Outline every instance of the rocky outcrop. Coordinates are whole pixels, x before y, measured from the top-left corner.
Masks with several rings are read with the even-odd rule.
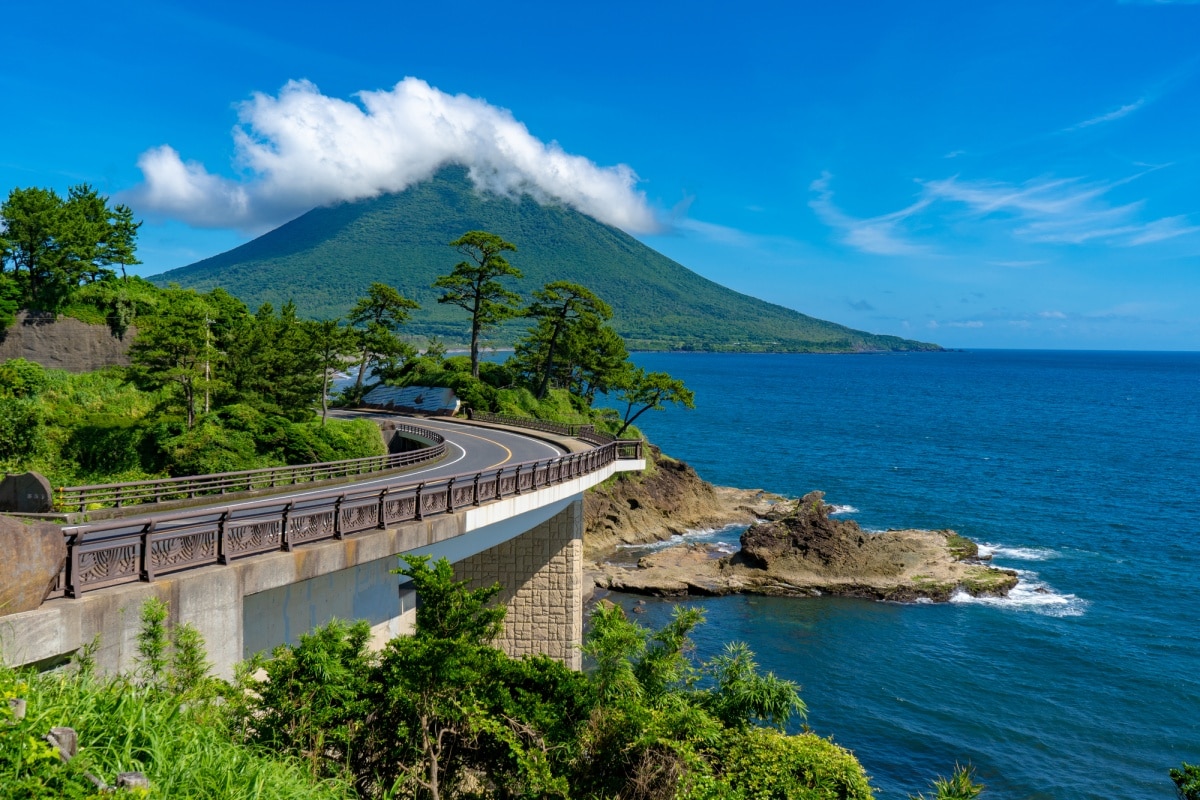
[[[61,529],[56,525],[40,522],[26,523],[11,517],[0,515],[0,552],[4,553],[6,564],[2,569],[3,576],[0,580],[0,616],[37,609],[52,589],[67,557],[65,540]]]
[[[129,366],[128,348],[138,331],[131,326],[122,338],[116,338],[106,325],[91,325],[72,318],[37,312],[21,312],[14,323],[0,332],[0,362],[16,358],[38,363],[47,368],[61,369],[75,373],[92,371],[108,366]]]
[[[685,545],[669,548],[641,559],[635,568],[599,565],[593,575],[597,586],[615,590],[664,596],[711,595],[742,593],[788,596],[834,594],[903,601],[922,599],[946,601],[959,589],[974,595],[1004,595],[1017,583],[1017,573],[992,567],[979,560],[974,544],[950,531],[898,530],[879,533],[864,532],[854,521],[831,520],[821,492],[812,492],[792,505],[790,511],[774,521],[752,524],[742,536],[740,552],[730,556],[709,545]]]
[[[585,494],[585,558],[596,560],[623,544],[641,544],[664,540],[690,530],[736,523],[749,524],[770,514],[773,507],[784,498],[763,491],[716,487],[700,478],[691,466],[662,454],[659,448],[649,445],[648,469],[642,473],[621,473]]]

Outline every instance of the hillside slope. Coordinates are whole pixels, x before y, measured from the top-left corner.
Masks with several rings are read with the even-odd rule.
[[[873,351],[941,348],[890,336],[878,336],[820,320],[733,291],[700,276],[616,229],[563,206],[543,206],[527,195],[518,200],[476,193],[463,167],[447,167],[430,180],[400,193],[314,210],[235,249],[150,279],[160,284],[170,282],[203,290],[221,286],[251,306],[294,300],[302,314],[319,318],[343,315],[373,280],[388,283],[422,304],[405,333],[462,342],[466,334],[465,314],[456,308],[437,304],[432,282],[461,259],[447,243],[469,230],[490,230],[518,246],[509,260],[524,272],[525,279],[512,287],[524,295],[552,280],[570,280],[586,285],[614,307],[614,325],[633,349],[777,351]],[[495,335],[494,344],[506,344],[526,326],[518,321]]]

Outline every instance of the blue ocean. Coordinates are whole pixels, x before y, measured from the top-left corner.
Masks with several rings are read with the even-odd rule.
[[[811,728],[853,750],[871,775],[881,800],[903,800],[961,764],[973,765],[989,800],[1169,800],[1175,794],[1166,772],[1183,761],[1200,761],[1200,353],[973,351],[878,355],[639,354],[638,364],[682,378],[695,392],[697,409],[646,413],[637,423],[666,453],[687,461],[712,483],[768,490],[795,497],[815,488],[866,528],[952,528],[986,546],[996,564],[1020,570],[1021,585],[1006,599],[957,598],[948,604],[889,604],[839,598],[785,599],[742,597],[696,600],[708,617],[696,638],[699,657],[711,656],[730,638],[748,642],[762,667],[801,683]],[[664,622],[673,604],[648,600],[641,622]],[[736,543],[740,529],[696,533],[695,537]]]

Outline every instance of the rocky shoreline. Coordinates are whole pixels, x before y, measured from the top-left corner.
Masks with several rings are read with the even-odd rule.
[[[664,597],[717,596],[739,593],[802,597],[831,594],[895,601],[946,601],[959,590],[975,595],[1006,595],[1017,583],[1017,573],[989,566],[971,541],[948,530],[893,530],[879,533],[863,531],[855,521],[832,519],[822,492],[812,492],[795,502],[760,491],[711,486],[684,463],[667,458],[654,449],[646,476],[614,481],[588,494],[585,500],[585,550],[587,581],[596,588]],[[734,554],[711,544],[681,543],[644,556],[634,565],[613,564],[611,558],[621,545],[649,544],[700,528],[714,528],[731,524],[747,524],[740,550]]]

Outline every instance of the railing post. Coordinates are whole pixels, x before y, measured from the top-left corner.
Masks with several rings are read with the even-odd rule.
[[[341,521],[340,510],[341,505],[344,499],[344,494],[338,496],[334,503],[334,538],[339,540],[344,538]]]
[[[451,477],[448,482],[446,487],[447,501],[446,500],[447,513],[452,513],[454,509],[453,494],[453,489],[455,481],[455,477]]]
[[[290,513],[293,503],[288,503],[283,509],[281,517],[281,549],[285,551],[292,551],[291,532],[289,521]]]
[[[425,484],[422,482],[417,487],[415,494],[415,519],[418,521],[423,520],[422,497],[423,488]]]
[[[157,520],[152,519],[143,529],[141,536],[141,560],[140,579],[145,582],[150,582],[154,580],[153,562],[151,551],[151,538],[156,528]]]
[[[229,513],[227,510],[219,515],[217,523],[217,533],[218,563],[224,565],[229,564],[230,560],[227,553],[226,540],[226,529]],[[284,526],[286,529],[286,516]]]
[[[519,495],[521,494],[520,479],[521,470],[521,466],[519,463],[516,467],[514,483],[514,494]]]
[[[476,473],[473,480],[473,498],[472,505],[477,506],[480,504],[479,489],[480,473]]]
[[[385,500],[389,489],[385,486],[380,492],[378,504],[378,523],[377,527],[380,529],[386,529],[386,523],[385,514],[386,504]]]
[[[502,498],[501,479],[503,468],[497,470],[495,480],[495,495],[494,499],[498,499]]]

